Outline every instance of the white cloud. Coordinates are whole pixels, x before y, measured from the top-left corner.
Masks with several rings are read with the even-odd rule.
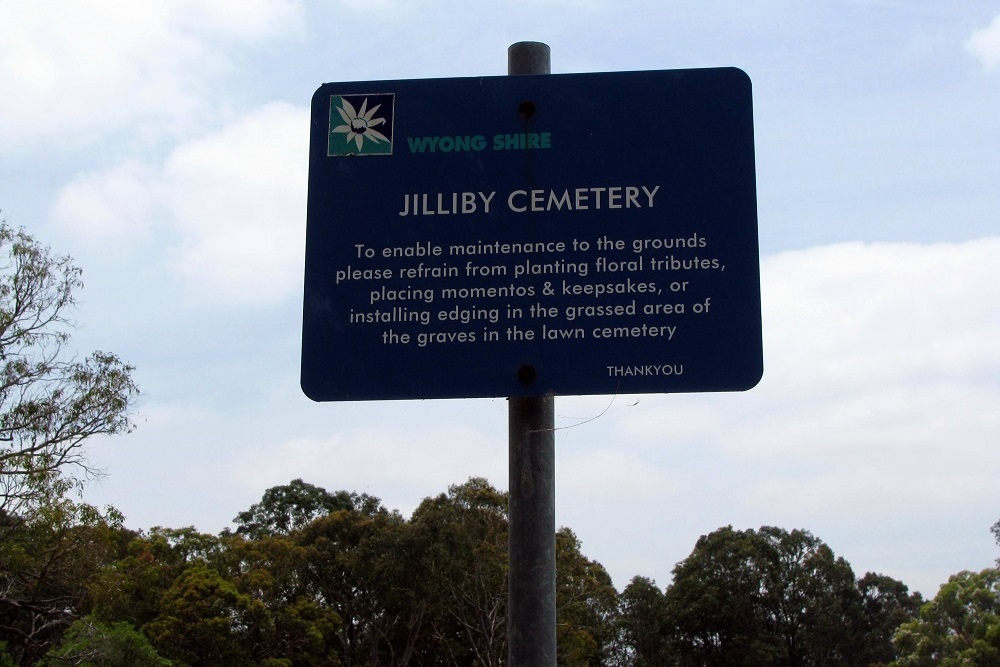
[[[75,236],[106,240],[114,239],[127,243],[146,238],[165,198],[159,172],[156,168],[136,160],[129,160],[104,172],[80,174],[64,187],[57,196],[52,212],[52,220]]]
[[[619,502],[637,501],[658,504],[675,495],[680,485],[660,470],[650,466],[638,455],[623,448],[587,450],[582,452],[571,452],[559,457],[559,471],[558,475],[560,492],[579,499],[614,499]]]
[[[945,378],[977,374],[988,378],[1000,365],[1000,352],[994,342],[1000,322],[1000,314],[988,305],[995,302],[1000,278],[1000,237],[961,244],[916,245],[912,244],[841,244],[783,254],[767,259],[762,270],[767,373],[779,376],[790,393],[800,394],[811,385],[857,389],[860,384],[912,381],[930,377]]]
[[[992,69],[1000,65],[1000,14],[992,20],[989,26],[975,31],[968,39],[965,44],[965,49],[979,59],[985,68]]]
[[[236,37],[242,39],[260,39],[269,37],[279,32],[299,27],[303,18],[303,9],[301,0],[185,0],[170,4],[177,23],[191,29],[200,29],[226,37]]]
[[[277,102],[251,112],[213,134],[179,145],[160,166],[131,160],[104,171],[78,176],[58,194],[52,214],[54,220],[75,235],[100,243],[146,238],[155,229],[163,230],[174,243],[157,257],[203,297],[267,304],[286,297],[300,286],[304,236],[309,118],[308,110]],[[120,251],[127,251],[129,244],[121,244]]]
[[[26,3],[6,3],[0,29],[0,86],[6,98],[18,101],[0,106],[0,145],[7,150],[24,151],[55,142],[61,147],[92,144],[111,131],[142,132],[154,125],[161,129],[190,123],[194,113],[210,111],[206,94],[211,78],[228,67],[227,45],[233,40],[260,40],[295,29],[301,19],[298,0],[240,2],[187,0],[176,2],[99,0],[83,3],[67,3],[54,0],[36,0]]]
[[[901,475],[891,476],[880,466],[853,467],[838,469],[811,477],[804,484],[801,479],[775,477],[763,481],[750,491],[745,508],[766,511],[778,516],[799,517],[807,516],[842,517],[864,517],[869,521],[916,513],[929,516],[936,510],[972,504],[981,506],[992,501],[991,482],[996,477],[971,471],[963,473],[943,473],[936,471],[933,475],[908,478]]]
[[[171,215],[176,229],[185,241],[174,263],[176,270],[193,285],[205,285],[227,297],[240,300],[269,300],[280,299],[299,286],[303,252],[308,154],[308,110],[275,103],[259,110],[209,137],[181,146],[170,156],[164,168],[164,177],[172,186]]]
[[[724,482],[753,507],[782,506],[791,512],[808,513],[821,507],[866,513],[898,511],[901,497],[916,511],[968,507],[982,503],[1000,469],[1000,418],[995,407],[1000,401],[1000,310],[1000,237],[957,244],[840,244],[786,253],[765,259],[762,266],[763,316],[765,331],[765,374],[760,386],[743,395],[650,397],[656,409],[622,418],[623,439],[668,443],[675,456],[686,448],[705,448],[754,467],[771,469],[766,483],[745,476]]]

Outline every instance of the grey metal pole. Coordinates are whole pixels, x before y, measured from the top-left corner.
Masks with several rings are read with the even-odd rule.
[[[524,75],[551,74],[551,51],[548,45],[538,42],[518,42],[508,47],[508,75]]]
[[[555,484],[554,396],[549,395],[538,397],[509,397],[509,522],[508,617],[507,622],[508,662],[509,667],[555,667],[556,661]],[[539,42],[519,42],[508,48],[508,75],[549,74],[551,70],[550,47]],[[522,382],[529,383],[534,379],[534,369],[525,365],[517,373]]]
[[[508,664],[512,667],[554,667],[556,662],[555,482],[554,429],[554,398],[550,396],[539,397],[509,398],[509,559],[508,582]]]

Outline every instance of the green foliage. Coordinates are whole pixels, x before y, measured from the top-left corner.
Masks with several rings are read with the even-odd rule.
[[[68,312],[75,304],[75,293],[82,285],[81,272],[67,256],[57,256],[22,230],[16,230],[0,220],[0,510],[14,515],[59,496],[98,472],[88,466],[82,446],[89,437],[129,432],[132,427],[128,414],[139,392],[131,377],[133,368],[107,352],[95,352],[79,362],[65,348],[71,327]]]
[[[164,655],[192,666],[203,665],[254,665],[254,650],[271,631],[271,617],[263,603],[239,592],[235,585],[204,565],[195,565],[186,569],[163,596],[159,615],[143,627],[143,631]]]
[[[775,637],[766,631],[761,596],[765,571],[764,546],[755,531],[739,532],[727,527],[700,538],[690,556],[675,567],[673,584],[667,591],[667,618],[672,629],[671,651],[681,657],[680,664],[752,665],[771,661],[770,653],[777,650]]]
[[[157,528],[148,535],[136,536],[129,545],[126,556],[96,577],[90,591],[94,612],[104,619],[126,620],[147,633],[162,654],[193,664],[211,664],[215,658],[212,636],[225,635],[227,641],[219,648],[232,663],[279,664],[288,659],[290,665],[337,664],[334,635],[341,622],[335,611],[314,598],[308,550],[287,537],[267,537],[251,541],[240,535],[210,536],[188,528],[177,530]],[[174,641],[184,634],[186,643]]]
[[[868,610],[848,562],[835,557],[831,549],[805,530],[787,531],[772,527],[738,532],[727,526],[699,539],[694,552],[674,569],[674,583],[666,592],[666,620],[669,631],[668,653],[678,665],[844,665],[867,664],[886,646],[886,626],[906,616],[906,591],[891,580],[872,575],[863,583],[870,602]],[[635,634],[656,638],[655,634],[647,629]],[[662,651],[661,644],[653,643],[654,651]],[[641,599],[654,599],[647,591]]]
[[[450,486],[447,494],[425,499],[413,514],[411,521],[426,549],[421,565],[431,641],[423,643],[423,652],[445,656],[454,664],[491,666],[502,664],[506,656],[507,496],[481,478],[472,478],[464,484]]]
[[[244,516],[246,530],[209,535],[190,528],[155,528],[139,535],[123,529],[120,515],[64,500],[39,505],[19,517],[0,513],[0,577],[0,637],[12,637],[7,662],[20,665],[92,664],[265,665],[272,667],[411,665],[500,666],[506,661],[508,498],[484,479],[473,478],[421,503],[409,520],[385,510],[378,499],[344,492],[331,493],[300,481],[270,490]],[[898,655],[889,637],[902,622],[910,637],[932,636],[922,625],[908,624],[922,601],[898,581],[872,573],[855,582],[850,566],[810,533],[769,528],[739,532],[727,527],[700,538],[691,555],[675,567],[673,583],[664,592],[648,579],[636,576],[619,596],[603,566],[583,555],[579,538],[566,527],[556,532],[557,656],[559,665],[634,667],[704,665],[865,666],[885,664]],[[966,617],[985,621],[961,657],[989,665],[991,643],[999,633],[989,622],[996,610]],[[983,608],[982,594],[963,597],[961,585],[943,609]],[[940,651],[898,665],[954,664]],[[957,633],[952,629],[917,642],[921,650]],[[925,608],[921,621],[942,616]]]
[[[978,667],[994,667],[1000,665],[1000,569],[990,568],[977,573],[965,571],[954,575],[941,588],[935,598],[921,607],[919,618],[900,625],[894,640],[900,654],[899,659],[891,664],[895,667],[923,667],[927,666],[960,667],[971,665]]]
[[[17,667],[11,655],[8,650],[7,642],[0,640],[0,667]]]
[[[4,517],[0,524],[0,635],[8,639],[10,652],[19,663],[30,664],[52,647],[86,603],[89,583],[101,569],[119,557],[124,534],[120,514],[113,510],[103,513],[91,506],[61,498],[34,508],[29,517]]]
[[[338,620],[334,636],[347,663],[357,660],[363,655],[377,655],[379,651],[381,622],[388,620],[384,602],[378,594],[378,581],[374,570],[378,551],[372,546],[379,542],[382,533],[391,529],[390,525],[402,520],[390,515],[379,515],[374,518],[355,511],[341,510],[316,520],[302,531],[298,543],[306,549],[309,566],[309,587],[315,601],[322,601],[334,614],[330,617]]]
[[[858,581],[858,587],[862,597],[862,624],[857,633],[863,665],[884,665],[892,661],[896,656],[896,651],[892,641],[897,628],[916,617],[923,602],[921,595],[917,593],[910,594],[908,588],[901,582],[886,576],[873,573],[868,573]]]
[[[561,528],[556,535],[557,641],[557,660],[559,664],[568,666],[603,665],[608,663],[615,644],[618,597],[610,576],[602,565],[585,557],[581,551],[581,542],[569,528]]]
[[[232,536],[226,539],[226,558],[231,579],[239,592],[263,603],[270,615],[272,630],[266,641],[258,644],[258,655],[276,665],[285,660],[288,665],[337,664],[336,651],[336,634],[341,625],[339,614],[315,595],[315,589],[310,580],[310,554],[307,548],[286,537],[266,537],[256,540],[248,540],[241,536]]]
[[[189,528],[176,531],[153,530],[149,535],[135,535],[129,542],[122,557],[116,562],[104,568],[94,576],[88,589],[89,606],[100,618],[128,621],[139,629],[158,616],[163,595],[188,566],[206,562],[193,555],[193,550],[170,539],[180,534],[184,535],[195,532]],[[202,535],[195,539],[210,537]]]
[[[286,535],[293,531],[302,529],[314,520],[340,510],[355,511],[370,516],[386,512],[379,500],[366,494],[349,493],[345,491],[330,493],[323,489],[307,483],[300,479],[295,479],[287,485],[269,488],[264,494],[260,503],[253,504],[247,511],[239,513],[234,520],[238,527],[236,532],[254,539],[269,535]]]
[[[170,667],[171,662],[159,656],[147,639],[127,622],[106,624],[91,616],[73,622],[63,637],[59,646],[50,651],[35,667],[58,667],[69,664],[85,667]]]
[[[621,593],[619,600],[619,614],[618,623],[622,637],[623,644],[631,650],[634,667],[655,667],[668,664],[668,648],[670,637],[667,616],[667,603],[665,595],[652,580],[636,575]]]

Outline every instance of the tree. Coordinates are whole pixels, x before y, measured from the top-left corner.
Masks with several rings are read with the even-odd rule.
[[[239,592],[233,584],[205,565],[195,565],[186,569],[163,596],[160,615],[141,628],[162,654],[190,665],[251,665],[257,663],[255,651],[266,643],[266,638],[272,629],[271,617],[263,603]]]
[[[677,657],[679,665],[751,666],[770,663],[775,641],[773,634],[767,631],[762,590],[764,575],[763,546],[755,531],[735,531],[730,525],[699,538],[691,555],[673,569],[673,584],[666,591],[667,620],[670,630],[670,653]]]
[[[82,667],[170,667],[171,661],[159,656],[146,637],[125,622],[106,624],[93,617],[85,617],[74,622],[65,634],[59,646],[49,652],[45,658],[37,663],[36,667],[59,667],[70,664]]]
[[[892,641],[897,628],[916,617],[923,602],[922,597],[919,593],[910,593],[907,586],[899,581],[886,576],[868,572],[857,584],[862,598],[862,626],[858,631],[862,665],[886,665],[898,656]]]
[[[194,528],[170,529],[155,527],[147,534],[132,534],[119,559],[94,574],[89,585],[87,611],[105,622],[126,621],[140,629],[159,615],[164,595],[187,569],[196,566],[208,566],[218,571],[226,571],[222,562],[224,546],[220,538],[197,532]]]
[[[341,657],[345,666],[365,664],[365,657],[379,654],[379,640],[376,626],[385,616],[383,605],[374,588],[369,551],[364,546],[377,536],[385,521],[402,521],[395,515],[370,517],[355,511],[341,510],[312,521],[297,537],[298,543],[306,549],[307,565],[305,576],[310,596],[321,608],[334,611],[338,622],[335,629]]]
[[[368,495],[340,491],[332,493],[296,478],[287,485],[273,487],[265,491],[260,502],[253,505],[246,511],[239,513],[234,520],[238,527],[236,532],[254,539],[267,535],[286,535],[295,530],[300,530],[316,519],[341,510],[357,511],[369,516],[385,511],[379,499]]]
[[[340,617],[332,607],[314,595],[316,588],[310,580],[310,551],[305,547],[295,542],[295,536],[267,536],[251,541],[238,534],[225,537],[225,560],[228,565],[229,576],[239,592],[263,603],[271,616],[273,629],[257,647],[258,659],[271,660],[277,666],[283,659],[289,665],[340,665],[337,633],[341,625]]]
[[[632,579],[619,596],[619,614],[618,621],[623,644],[628,648],[630,660],[626,663],[637,667],[655,667],[668,664],[668,631],[667,606],[664,592],[659,589],[653,581],[645,577],[637,576]]]
[[[557,664],[569,666],[608,664],[615,641],[618,597],[610,576],[602,565],[584,556],[581,551],[581,542],[571,529],[563,527],[556,532]]]
[[[63,498],[34,509],[28,517],[0,517],[0,562],[0,636],[8,641],[8,649],[19,664],[31,665],[55,645],[72,621],[84,613],[90,584],[101,569],[119,558],[124,535],[121,515],[112,510],[102,514],[96,508]]]
[[[892,667],[962,667],[970,664],[979,667],[1000,667],[1000,569],[989,568],[978,572],[964,571],[951,576],[948,582],[941,587],[935,598],[922,607],[918,618],[899,627],[894,640],[901,657],[892,663]]]
[[[692,554],[674,569],[674,581],[666,594],[668,622],[671,634],[671,651],[678,665],[771,665],[806,666],[858,664],[857,643],[850,630],[858,627],[862,615],[861,600],[850,565],[841,558],[836,558],[830,548],[806,531],[763,527],[759,530],[736,531],[727,526],[699,539]]]
[[[861,613],[860,599],[852,569],[844,559],[835,557],[831,548],[807,531],[799,530],[788,531],[772,527],[762,527],[758,533],[766,542],[767,573],[763,598],[768,626],[780,637],[779,663],[791,665],[852,665],[858,642],[844,629],[856,626]]]
[[[508,501],[506,493],[499,491],[482,478],[470,478],[465,484],[449,486],[448,493],[425,499],[414,512],[411,520],[427,548],[422,563],[423,575],[431,585],[426,587],[429,606],[430,646],[424,645],[424,652],[445,657],[448,664],[490,667],[503,664],[506,658],[506,642]]]
[[[178,529],[153,528],[148,535],[135,535],[120,559],[94,576],[90,589],[90,613],[103,622],[126,622],[147,634],[161,655],[182,659],[189,664],[260,664],[269,666],[338,665],[336,632],[341,623],[335,611],[311,595],[316,590],[310,579],[310,552],[295,541],[297,536],[266,536],[254,541],[229,532],[217,537],[188,528]]]
[[[68,315],[75,303],[75,293],[82,285],[81,272],[68,256],[57,256],[22,230],[16,230],[0,220],[0,511],[15,515],[28,506],[61,494],[98,472],[89,466],[82,446],[89,437],[127,432],[133,428],[128,415],[139,392],[131,377],[134,369],[112,354],[98,351],[79,362],[67,350],[72,323]]]

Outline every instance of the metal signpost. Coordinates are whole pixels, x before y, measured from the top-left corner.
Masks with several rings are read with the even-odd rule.
[[[509,495],[508,516],[508,664],[513,666],[553,667],[556,663],[555,458],[554,395],[548,394],[508,398]],[[508,48],[508,76],[549,75],[551,67],[550,49],[547,45],[533,42],[520,42]],[[522,368],[533,368],[530,363]]]
[[[549,48],[528,41],[509,47],[507,77],[333,83],[321,85],[312,102],[301,381],[304,392],[316,401],[492,397],[509,398],[510,480],[509,665],[555,665],[554,478],[553,395],[734,391],[755,387],[763,369],[751,86],[746,74],[735,68],[562,75],[549,75]]]

